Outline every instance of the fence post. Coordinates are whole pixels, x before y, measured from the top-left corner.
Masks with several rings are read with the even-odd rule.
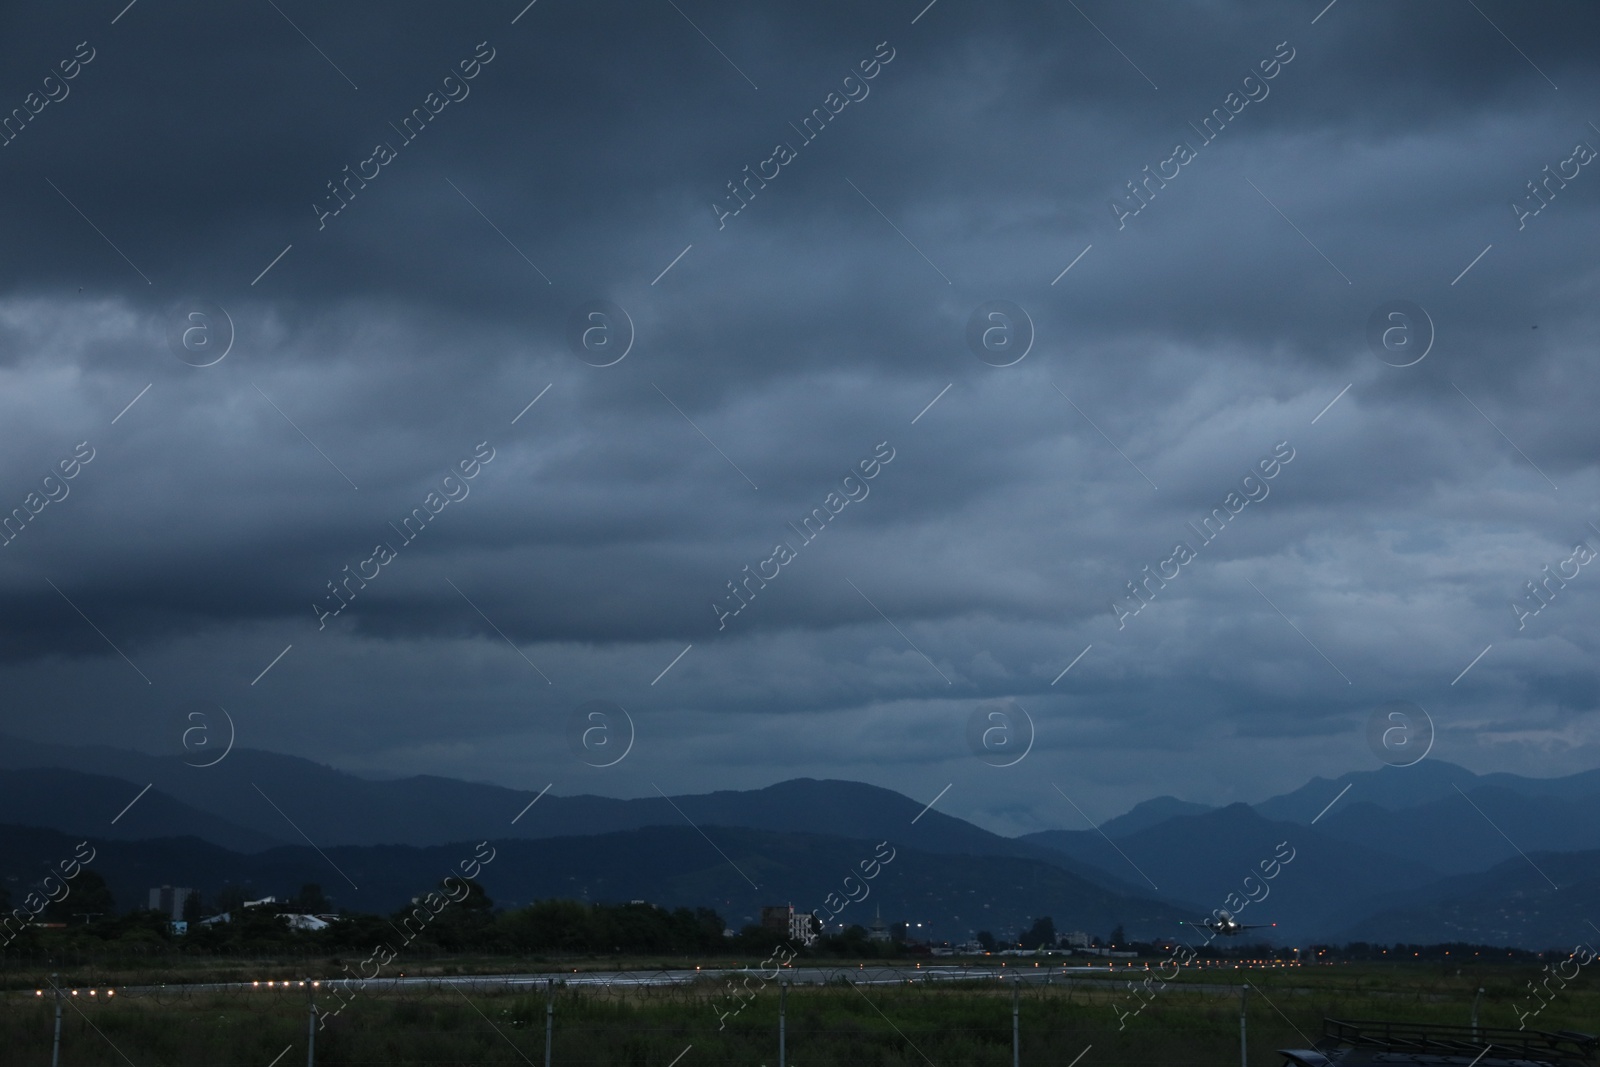
[[[1013,979],[1012,1011],[1013,1031],[1013,1067],[1020,1067],[1020,1033],[1019,1010],[1019,997],[1020,979]]]
[[[1471,1020],[1472,1035],[1475,1042],[1478,1038],[1479,1012],[1479,1003],[1485,990],[1481,986],[1477,991],[1472,1005]]]
[[[314,997],[314,989],[313,980],[308,976],[306,983],[308,998],[308,1011],[309,1015],[308,1034],[307,1067],[315,1067],[315,1035],[317,1024],[317,1012]]]
[[[780,985],[780,996],[778,1058],[778,1067],[785,1067],[786,1061],[786,1003],[787,991],[789,983],[786,979]]]
[[[553,1027],[553,979],[547,979],[546,1039],[545,1044],[545,1067],[551,1067]]]
[[[61,994],[59,986],[59,974],[52,972],[51,983],[53,988],[55,1005],[54,1034],[51,1067],[58,1067],[62,1017]]]
[[[1247,1056],[1246,1015],[1247,996],[1249,987],[1247,983],[1241,986],[1240,1031],[1240,1067],[1248,1067]]]

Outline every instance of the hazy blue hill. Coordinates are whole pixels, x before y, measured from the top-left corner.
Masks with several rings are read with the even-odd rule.
[[[0,809],[10,821],[28,823],[84,838],[125,840],[192,835],[238,851],[256,851],[285,843],[292,831],[274,836],[240,826],[179,801],[154,788],[140,796],[145,785],[113,777],[51,768],[19,770],[0,770]],[[137,803],[118,817],[137,796]]]
[[[1022,839],[1006,838],[934,809],[923,812],[924,804],[882,787],[842,780],[794,779],[752,791],[727,791],[675,797],[673,802],[696,823],[746,827],[785,832],[829,833],[902,842],[929,853],[1008,856],[1042,860],[1061,866],[1064,856]],[[661,798],[624,802],[639,806],[636,825],[684,825],[684,818]],[[546,811],[550,833],[582,833]],[[592,801],[599,798],[583,797],[572,800]],[[1112,872],[1118,883],[1128,881]],[[537,806],[527,818],[540,811]]]
[[[430,776],[375,781],[297,757],[240,749],[214,768],[109,748],[44,745],[0,737],[0,808],[8,822],[93,840],[139,898],[150,885],[247,881],[260,892],[291,892],[314,880],[347,906],[385,909],[424,890],[468,852],[460,843],[491,838],[503,855],[495,896],[521,901],[552,895],[719,906],[741,922],[764,902],[815,907],[861,857],[861,842],[888,841],[908,856],[906,887],[894,906],[926,911],[960,938],[971,928],[1001,930],[1049,913],[1061,928],[1087,928],[1115,911],[1127,922],[1172,923],[1146,933],[1178,934],[1177,918],[1200,919],[1220,906],[1283,840],[1297,851],[1266,900],[1243,908],[1243,922],[1279,923],[1270,939],[1290,943],[1360,928],[1410,938],[1395,918],[1448,901],[1474,871],[1499,877],[1522,861],[1506,837],[1525,850],[1592,856],[1600,841],[1600,770],[1548,780],[1501,774],[1479,776],[1437,759],[1322,779],[1264,802],[1214,809],[1165,796],[1145,801],[1100,829],[1053,830],[1007,839],[882,787],[840,780],[796,779],[753,790],[630,799],[545,795],[529,809],[536,792]],[[1483,895],[1416,928],[1454,937],[1473,924],[1472,907],[1498,917],[1478,924],[1498,938],[1544,937],[1570,918],[1558,893],[1552,926],[1537,914],[1503,910]],[[762,888],[755,892],[708,847],[689,822],[744,850],[734,858]],[[286,814],[362,888],[353,889],[302,841]],[[154,785],[114,826],[110,820],[148,784]],[[12,857],[0,853],[7,875],[21,877]]]
[[[820,907],[878,842],[827,835],[771,832],[706,825],[701,827],[729,859],[724,859],[700,833],[689,827],[652,827],[590,837],[492,841],[496,856],[479,878],[499,905],[513,905],[553,897],[615,902],[641,898],[663,906],[711,906],[735,927],[755,920],[762,905],[792,903],[802,911]],[[870,884],[870,897],[843,909],[841,920],[871,924],[874,906],[882,906],[885,920],[933,923],[943,936],[965,938],[970,930],[1006,931],[1050,913],[1060,928],[1107,933],[1120,922],[1134,935],[1171,931],[1183,914],[1161,901],[1118,895],[1042,861],[1001,857],[950,857],[891,842],[897,855]],[[389,846],[325,848],[326,858],[309,847],[284,847],[250,855],[227,851],[192,837],[138,842],[100,841],[92,867],[106,878],[121,905],[141,902],[150,885],[192,885],[211,897],[225,882],[247,885],[252,893],[288,895],[307,882],[318,882],[338,907],[388,912],[432,888],[475,850],[473,841],[423,848]],[[70,854],[77,838],[47,830],[0,825],[0,873],[15,890],[56,860]]]
[[[1310,824],[1349,784],[1350,788],[1334,808],[1347,803],[1368,803],[1390,810],[1396,810],[1456,795],[1455,786],[1469,791],[1478,784],[1478,776],[1466,769],[1440,760],[1427,759],[1410,767],[1382,766],[1374,770],[1351,772],[1332,780],[1316,777],[1300,788],[1253,805],[1265,818]]]
[[[118,778],[142,788],[145,784],[183,803],[265,836],[270,842],[300,839],[263,796],[263,792],[294,818],[317,816],[314,820],[328,842],[346,841],[345,827],[376,830],[385,814],[374,806],[380,794],[368,793],[363,786],[376,785],[310,760],[237,748],[215,767],[199,768],[186,764],[180,755],[158,756],[101,746],[51,745],[0,736],[0,768],[60,768]],[[48,805],[40,798],[25,799],[6,812],[7,819],[18,824],[48,825]],[[426,827],[438,817],[426,810],[403,812]],[[107,821],[121,807],[120,803],[106,815]],[[471,829],[450,836],[467,836]]]
[[[1600,795],[1600,768],[1557,778],[1533,778],[1505,773],[1478,775],[1464,768],[1437,759],[1427,759],[1411,767],[1382,767],[1369,771],[1351,772],[1331,781],[1318,777],[1296,790],[1253,805],[1265,818],[1310,823],[1347,785],[1352,786],[1326,818],[1350,804],[1370,804],[1392,812],[1460,797],[1457,788],[1470,794],[1476,789],[1494,789],[1522,797],[1575,801]]]
[[[1498,785],[1473,787],[1464,797],[1454,791],[1439,800],[1398,811],[1387,810],[1372,804],[1342,805],[1317,824],[1329,834],[1397,855],[1406,855],[1447,875],[1483,870],[1516,856],[1516,846],[1526,850],[1574,851],[1600,848],[1600,793],[1570,796],[1555,791],[1525,795],[1517,782],[1517,791]]]
[[[1171,796],[1161,796],[1140,803],[1123,815],[1106,820],[1099,828],[1109,837],[1116,838],[1145,829],[1173,817],[1202,814],[1214,810],[1213,806],[1180,800]]]
[[[513,837],[534,838],[604,834],[652,826],[686,827],[685,816],[695,822],[784,832],[845,833],[853,837],[892,838],[931,852],[1031,857],[1106,881],[1114,889],[1124,889],[1128,880],[1116,874],[1105,880],[1092,867],[1076,868],[1070,858],[1025,841],[1003,837],[932,809],[917,818],[925,805],[886,788],[840,780],[795,779],[756,790],[631,799],[547,794],[512,826],[511,822],[539,793],[433,776],[373,781],[301,758],[239,748],[214,768],[196,769],[177,757],[158,757],[101,747],[49,746],[0,738],[0,766],[68,767],[116,776],[133,785],[129,798],[151,781],[156,789],[233,827],[228,835],[203,822],[165,827],[151,833],[191,833],[216,843],[247,850],[300,840],[285,814],[320,846],[392,844],[423,846],[480,838],[490,825]],[[52,790],[41,789],[5,807],[6,819],[18,824],[63,827],[48,798]],[[240,838],[238,828],[254,831],[256,838]],[[124,798],[103,817],[107,820],[126,802]]]
[[[148,889],[165,885],[202,887],[208,896],[228,880],[235,880],[248,859],[247,854],[236,853],[195,837],[174,837],[132,842],[90,837],[88,842],[96,852],[87,867],[105,878],[120,912],[146,906]],[[83,836],[48,829],[0,824],[0,877],[9,889],[13,908],[21,905],[28,890],[61,862],[72,857]],[[292,893],[305,883],[300,881],[286,891]],[[322,882],[327,879],[316,877],[306,881]]]
[[[1596,906],[1600,899],[1600,850],[1573,852],[1533,852],[1510,859],[1482,873],[1454,877],[1421,888],[1337,932],[1340,941],[1432,943],[1456,940],[1536,949],[1563,948],[1570,951],[1576,944],[1600,945],[1600,934],[1590,923],[1596,921]],[[1552,879],[1559,888],[1553,889],[1545,877]]]
[[[877,843],[822,835],[705,827],[707,833],[740,869],[762,888],[755,890],[691,828],[654,828],[609,835],[596,841],[567,838],[509,845],[501,857],[508,861],[493,874],[501,893],[522,901],[553,894],[616,900],[642,898],[664,904],[713,903],[734,926],[755,920],[761,903],[792,903],[800,910],[818,908]],[[937,854],[890,839],[898,854],[873,883],[869,899],[849,905],[840,918],[869,925],[875,905],[882,904],[885,918],[934,923],[945,935],[963,939],[970,930],[989,929],[998,933],[1049,913],[1061,928],[1108,932],[1117,922],[1153,934],[1182,915],[1170,905],[1150,898],[1128,897],[1103,888],[1048,863],[1024,858]],[[630,857],[635,861],[621,864],[605,860],[605,854]]]
[[[1546,796],[1575,799],[1600,795],[1600,768],[1555,778],[1532,778],[1499,772],[1478,776],[1478,783],[1483,786],[1506,789],[1524,796]]]
[[[1316,828],[1269,820],[1243,803],[1196,815],[1175,817],[1116,840],[1124,856],[1092,830],[1030,835],[1038,843],[1055,842],[1082,862],[1092,862],[1106,870],[1137,874],[1135,865],[1158,886],[1160,897],[1192,902],[1196,920],[1225,905],[1229,892],[1244,896],[1243,879],[1259,872],[1259,861],[1272,859],[1280,842],[1287,841],[1296,855],[1270,884],[1266,899],[1248,905],[1237,915],[1243,923],[1279,923],[1278,928],[1261,934],[1280,943],[1310,938],[1347,919],[1362,903],[1394,891],[1428,884],[1437,878],[1437,872],[1421,864],[1331,836]]]

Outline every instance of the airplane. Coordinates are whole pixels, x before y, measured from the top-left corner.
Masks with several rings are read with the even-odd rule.
[[[1276,923],[1251,925],[1238,923],[1229,911],[1219,909],[1212,919],[1204,920],[1194,923],[1185,923],[1180,920],[1180,924],[1200,926],[1209,929],[1214,933],[1229,936],[1235,936],[1244,930],[1270,927],[1276,927]]]

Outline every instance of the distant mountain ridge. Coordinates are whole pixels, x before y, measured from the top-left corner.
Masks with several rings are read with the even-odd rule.
[[[1177,816],[1109,842],[1093,831],[1048,831],[1024,837],[1107,870],[1136,869],[1158,886],[1161,896],[1191,903],[1190,922],[1204,918],[1220,907],[1235,911],[1241,923],[1278,923],[1278,930],[1262,932],[1269,939],[1315,937],[1345,924],[1362,913],[1364,903],[1438,881],[1438,871],[1400,857],[1342,841],[1314,827],[1267,819],[1243,803],[1194,815]],[[1272,862],[1284,842],[1294,855],[1270,881],[1263,878],[1262,861]],[[1229,894],[1245,902],[1243,909],[1229,902]],[[1262,899],[1251,904],[1251,893]],[[1323,890],[1337,885],[1337,893]]]
[[[1537,852],[1515,857],[1477,874],[1454,877],[1416,891],[1338,931],[1340,941],[1435,943],[1454,941],[1545,949],[1600,944],[1600,932],[1593,924],[1596,902],[1600,900],[1600,849],[1570,852]]]
[[[1524,851],[1545,850],[1560,852],[1600,849],[1600,769],[1542,780],[1504,773],[1480,775],[1443,761],[1425,760],[1417,765],[1350,773],[1331,781],[1319,777],[1297,790],[1256,804],[1254,809],[1269,818],[1316,825],[1326,833],[1346,842],[1413,860],[1446,875],[1483,871]]]
[[[1332,780],[1317,777],[1298,789],[1252,805],[1268,819],[1309,823],[1349,785],[1348,801],[1370,803],[1386,810],[1395,811],[1458,796],[1457,790],[1469,791],[1479,788],[1497,788],[1525,797],[1544,797],[1571,800],[1600,794],[1600,768],[1556,778],[1533,778],[1502,772],[1481,775],[1442,760],[1427,759],[1408,767],[1385,766],[1375,770],[1351,772]]]
[[[58,768],[119,778],[139,788],[151,782],[154,791],[214,820],[208,824],[195,815],[181,831],[233,848],[263,848],[301,840],[284,815],[303,827],[319,845],[403,844],[425,846],[475,839],[503,813],[507,826],[539,793],[433,776],[372,781],[309,760],[237,748],[218,768],[196,769],[177,757],[158,757],[100,747],[49,746],[0,736],[0,768]],[[692,822],[786,832],[828,832],[841,827],[860,837],[892,837],[932,852],[1018,856],[1062,864],[1061,856],[931,809],[920,815],[923,805],[889,789],[852,781],[793,779],[755,790],[626,799],[584,795],[544,795],[511,829],[508,836],[531,838],[590,835]],[[5,810],[11,822],[66,828],[55,806],[21,797]],[[255,833],[254,845],[238,835],[241,830]],[[229,840],[221,838],[221,823],[231,827]]]
[[[1101,910],[1129,918],[1200,919],[1225,902],[1281,841],[1297,853],[1265,900],[1246,906],[1243,921],[1279,923],[1268,939],[1291,941],[1405,928],[1484,931],[1484,939],[1537,937],[1569,923],[1565,883],[1546,896],[1524,893],[1518,915],[1479,923],[1472,910],[1488,906],[1493,887],[1516,876],[1519,850],[1564,857],[1549,867],[1588,880],[1581,857],[1600,852],[1600,769],[1551,779],[1474,772],[1437,760],[1323,778],[1259,803],[1216,808],[1163,795],[1093,828],[1085,825],[1006,838],[879,786],[842,780],[793,779],[755,790],[632,799],[549,795],[428,775],[372,781],[299,757],[242,749],[231,752],[223,768],[192,768],[176,756],[153,756],[108,748],[46,745],[0,736],[0,808],[9,822],[102,840],[114,856],[129,841],[129,864],[154,884],[204,883],[206,868],[174,859],[216,847],[219,861],[253,879],[302,870],[302,829],[330,855],[403,857],[378,865],[400,877],[414,855],[489,837],[520,855],[518,842],[546,847],[571,870],[563,887],[529,875],[510,898],[536,887],[561,895],[618,893],[652,900],[650,885],[600,859],[578,860],[583,847],[651,850],[711,828],[749,845],[752,865],[783,872],[784,884],[807,889],[806,874],[771,853],[774,842],[822,841],[816,860],[831,863],[845,852],[839,841],[887,840],[922,857],[941,857],[919,889],[957,924],[970,918],[951,893],[987,899],[968,876],[1003,870],[1081,908],[1085,884],[1119,904]],[[715,895],[717,875],[685,867],[668,889],[689,903],[691,886]],[[1028,885],[1014,882],[984,910],[1025,908]],[[759,907],[747,884],[722,896],[730,907]],[[1058,928],[1089,928],[1088,921],[1056,914]],[[1002,926],[992,914],[971,929]],[[147,869],[132,855],[142,849],[151,859]],[[325,867],[319,881],[337,888]]]
[[[1214,810],[1212,806],[1185,801],[1169,796],[1161,796],[1140,803],[1125,814],[1106,820],[1099,828],[1100,832],[1114,838],[1137,832],[1175,817],[1190,815],[1199,815]]]
[[[1518,850],[1566,852],[1600,848],[1600,793],[1571,798],[1552,794],[1529,797],[1497,785],[1474,787],[1464,795],[1456,794],[1396,812],[1369,803],[1353,804],[1332,813],[1318,825],[1331,835],[1393,854],[1405,854],[1447,875],[1482,871],[1518,856]]]
[[[823,908],[830,894],[846,895],[841,881],[875,853],[876,842],[831,835],[709,826],[649,827],[594,836],[492,841],[493,855],[478,878],[498,905],[516,905],[553,897],[608,902],[642,899],[666,907],[713,907],[735,928],[757,921],[763,905],[792,903],[802,911]],[[1154,936],[1176,928],[1183,913],[1163,901],[1118,894],[1040,860],[991,856],[950,858],[890,840],[893,856],[867,884],[867,898],[844,906],[839,919],[868,926],[881,905],[887,921],[923,922],[925,930],[962,941],[979,928],[1002,931],[1028,925],[1037,914],[1054,914],[1090,930],[1107,931],[1121,923],[1135,936]],[[106,878],[122,908],[139,903],[149,885],[191,885],[211,897],[226,883],[245,885],[253,893],[289,893],[308,882],[319,883],[337,907],[387,914],[433,888],[476,848],[470,841],[425,847],[393,845],[278,848],[255,854],[235,853],[192,837],[99,842],[92,868]],[[76,838],[52,830],[0,825],[0,877],[17,892],[60,857],[71,855]]]
[[[29,815],[31,824],[98,839],[135,840],[190,835],[239,851],[257,851],[287,843],[282,839],[242,827],[153,790],[143,794],[139,785],[118,778],[55,768],[42,769],[0,770],[0,811],[15,821]]]
[[[188,819],[163,825],[162,833],[191,834],[221,846],[248,851],[303,841],[289,818],[320,846],[399,844],[424,847],[481,838],[502,813],[508,836],[531,839],[605,834],[656,826],[717,825],[785,832],[830,832],[843,828],[852,836],[897,840],[933,853],[1009,856],[1044,861],[1120,893],[1140,893],[1143,883],[1027,842],[1002,836],[940,812],[884,787],[842,780],[793,779],[757,790],[625,799],[588,795],[560,796],[432,776],[373,781],[298,757],[237,748],[216,768],[196,769],[177,757],[159,757],[107,748],[46,745],[0,736],[0,767],[66,767],[119,777],[131,784],[130,797],[147,783],[154,786],[133,811],[159,796],[191,810]],[[39,802],[42,790],[34,800],[3,809],[11,822],[64,829],[69,825],[53,805]],[[538,802],[511,826],[511,820],[537,798]]]

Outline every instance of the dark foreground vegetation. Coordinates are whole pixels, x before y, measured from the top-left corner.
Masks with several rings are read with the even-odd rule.
[[[1010,1064],[1012,1052],[1012,994],[1007,981],[793,987],[786,996],[787,1063],[796,1067],[933,1064],[943,1067]],[[1138,1015],[1125,1015],[1131,998],[1122,981],[1029,981],[1019,989],[1018,1014],[1022,1064],[1068,1064],[1083,1052],[1079,1067],[1166,1064],[1239,1064],[1240,981],[1217,974],[1187,974],[1161,989]],[[211,993],[125,992],[111,999],[81,987],[63,1012],[63,1064],[256,1065],[305,1063],[310,1001],[305,987]],[[730,1016],[725,981],[664,988],[560,987],[553,989],[552,1063],[654,1067],[777,1063],[779,985],[753,983],[747,1006]],[[1322,1018],[1385,1018],[1465,1025],[1476,989],[1485,988],[1480,1010],[1484,1026],[1512,1026],[1532,968],[1417,965],[1347,965],[1247,971],[1249,1064],[1276,1065],[1275,1048],[1303,1047],[1320,1033]],[[317,1064],[511,1065],[544,1062],[546,993],[493,991],[471,986],[364,994],[351,998],[316,1034]],[[5,1063],[49,1063],[53,999],[28,992],[7,994],[0,1020],[0,1045]],[[1594,1029],[1600,997],[1580,981],[1559,992],[1534,1021],[1542,1029]],[[314,990],[319,1009],[331,1012],[340,1002]]]
[[[87,870],[80,875],[74,893],[58,908],[47,909],[39,918],[54,925],[25,928],[4,949],[4,955],[27,960],[79,956],[253,956],[277,954],[294,956],[365,955],[378,943],[387,943],[406,954],[642,954],[687,957],[770,951],[772,935],[753,925],[729,939],[722,916],[708,908],[668,910],[645,903],[594,904],[554,899],[512,909],[498,909],[479,884],[469,879],[454,880],[455,893],[441,889],[388,916],[346,912],[331,917],[318,885],[306,885],[291,899],[247,907],[239,891],[227,891],[207,907],[191,900],[186,932],[178,933],[167,916],[146,909],[120,913],[98,875]],[[903,944],[870,942],[866,929],[857,926],[814,943],[809,954],[834,958],[892,958],[905,955]],[[321,913],[330,921],[325,929],[298,929],[287,920],[295,916]],[[227,922],[201,922],[211,912],[228,914]]]
[[[148,910],[120,911],[97,872],[83,871],[68,899],[41,912],[41,925],[26,927],[0,947],[0,965],[64,960],[164,961],[276,957],[286,959],[365,958],[377,944],[389,944],[401,960],[466,955],[503,957],[644,956],[689,960],[766,958],[781,937],[754,925],[725,937],[725,919],[711,908],[666,909],[642,902],[610,904],[551,899],[516,908],[498,908],[476,881],[456,878],[453,894],[446,885],[390,915],[343,912],[332,916],[319,886],[309,883],[291,898],[246,907],[242,889],[226,889],[213,901],[189,900],[186,932],[177,932],[167,916]],[[1405,960],[1527,962],[1542,958],[1540,953],[1467,944],[1306,946],[1298,953],[1229,938],[1199,948],[1199,956],[1212,959],[1268,956],[1279,959],[1374,961]],[[798,952],[800,960],[891,960],[929,957],[930,947],[906,940],[905,924],[897,924],[891,941],[873,941],[859,924],[825,935]],[[1048,947],[1056,942],[1055,923],[1046,915],[1009,942],[979,930],[975,939],[987,950]],[[1127,938],[1120,926],[1091,943],[1159,959],[1165,948]],[[323,929],[296,928],[289,919],[319,914],[329,921]],[[226,912],[229,922],[202,922],[202,918]]]
[[[307,1062],[308,1035],[315,1031],[315,1063],[475,1065],[544,1063],[548,1002],[552,1064],[668,1065],[777,1064],[780,998],[784,998],[788,1066],[1012,1063],[1012,986],[1016,988],[1021,1063],[1077,1065],[1238,1064],[1241,993],[1246,987],[1249,1064],[1277,1065],[1273,1049],[1311,1045],[1327,1017],[1467,1024],[1476,996],[1483,1026],[1600,1030],[1600,1002],[1586,956],[1564,949],[1543,955],[1470,945],[1271,948],[1230,943],[1206,949],[1190,968],[1174,968],[1154,946],[1108,939],[1139,958],[968,957],[987,978],[933,983],[922,970],[950,963],[905,940],[871,941],[860,926],[802,948],[755,926],[728,938],[714,911],[552,901],[498,910],[475,882],[390,916],[342,915],[322,929],[296,930],[286,916],[319,913],[320,891],[308,885],[292,900],[250,908],[229,899],[231,921],[176,930],[154,912],[118,913],[88,878],[71,899],[79,912],[43,914],[52,925],[25,929],[0,951],[0,1064],[49,1063],[58,985],[62,994],[62,1064],[287,1066]],[[632,986],[624,973],[700,966],[734,971],[675,986]],[[777,949],[794,952],[793,968],[833,967],[844,974],[825,985],[785,985]],[[513,987],[471,976],[530,972],[563,975],[549,987]],[[391,986],[388,978],[448,977],[449,984]],[[328,979],[377,978],[365,987],[328,987]],[[1063,969],[1087,962],[1093,973]]]

